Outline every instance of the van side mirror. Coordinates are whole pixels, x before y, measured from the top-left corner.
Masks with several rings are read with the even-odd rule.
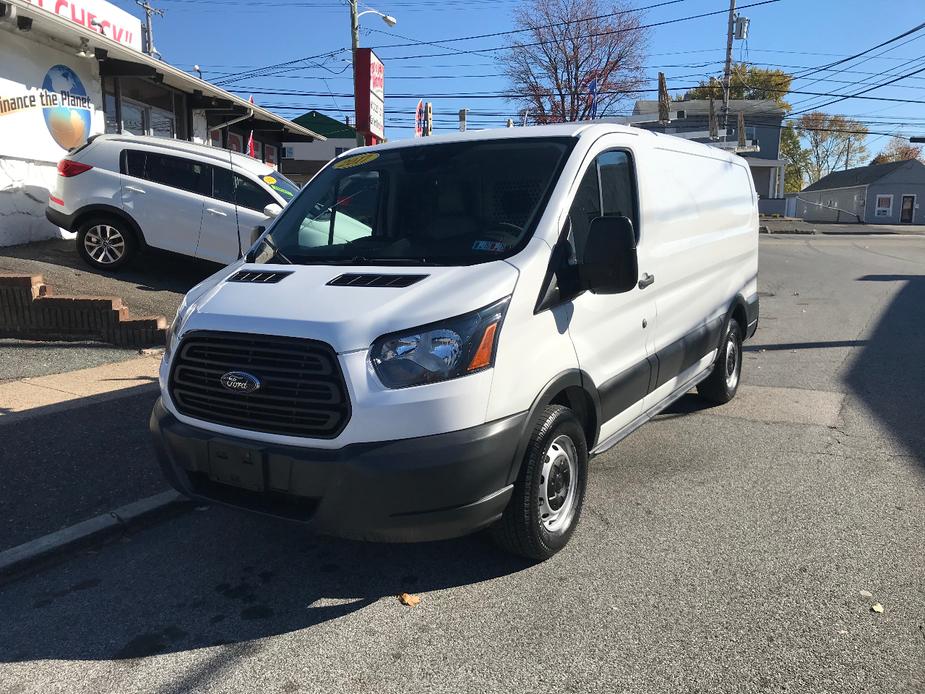
[[[282,212],[282,208],[279,204],[275,203],[269,203],[263,210],[263,214],[271,219],[276,217]]]
[[[581,286],[596,294],[613,294],[627,292],[636,286],[638,279],[638,266],[635,233],[631,219],[620,217],[597,217],[591,223],[584,249],[583,258],[578,268]]]

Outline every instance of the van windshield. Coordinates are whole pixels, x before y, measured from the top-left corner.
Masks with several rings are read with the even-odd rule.
[[[334,161],[309,183],[287,207],[274,224],[268,239],[279,255],[294,263],[467,265],[501,259],[518,251],[527,243],[566,156],[575,141],[570,138],[514,138],[497,141],[477,141],[415,146],[349,155]]]

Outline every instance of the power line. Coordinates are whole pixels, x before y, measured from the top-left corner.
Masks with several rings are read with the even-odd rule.
[[[631,30],[635,31],[640,29],[657,27],[727,13],[726,9],[686,16],[643,25],[636,27],[611,30],[603,32],[589,33],[586,38],[624,33]],[[476,55],[509,50],[511,47],[506,45],[483,49],[470,49],[453,51],[459,54]],[[420,59],[438,57],[436,58],[446,57],[445,53],[404,56],[388,56],[389,61]],[[306,58],[266,66],[255,71],[271,70],[301,62]],[[740,9],[777,3],[781,0],[761,0],[756,2],[742,6]],[[232,75],[215,82],[218,84],[227,84],[242,78],[238,75]],[[523,47],[529,47],[554,43],[554,41],[548,40],[516,45]],[[471,37],[457,37],[453,39],[447,39],[443,41],[456,40],[465,40]],[[385,47],[373,47],[374,49],[389,48]],[[566,22],[558,24],[569,24]]]
[[[660,21],[629,28],[624,28],[592,33],[582,38],[589,38],[612,35],[673,24],[727,13],[729,8],[720,10],[708,12]],[[481,49],[470,49],[459,52],[467,54],[477,54],[492,53],[511,50],[512,46],[507,45]],[[423,54],[421,55],[399,56],[388,56],[389,61],[431,58],[436,57],[445,57],[445,54]],[[535,42],[514,44],[519,48],[525,48],[556,43],[556,40],[544,40]],[[738,9],[743,9],[777,3],[782,0],[760,0],[760,1],[742,6]]]

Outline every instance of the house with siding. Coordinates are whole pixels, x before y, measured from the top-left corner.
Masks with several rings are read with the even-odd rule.
[[[917,160],[907,160],[867,166],[833,172],[803,190],[797,198],[796,213],[806,221],[827,222],[859,222],[871,224],[925,224],[925,211],[920,209],[920,203],[925,197],[925,164]]]
[[[348,124],[313,110],[293,119],[294,123],[307,127],[310,122],[319,134],[325,133],[325,141],[284,143],[283,154],[280,171],[298,184],[303,185],[331,160],[342,153],[356,146],[356,130]]]

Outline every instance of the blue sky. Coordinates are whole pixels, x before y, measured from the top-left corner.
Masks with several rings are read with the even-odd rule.
[[[263,90],[302,91],[311,95],[254,94],[256,102],[290,118],[314,107],[340,119],[352,113],[349,55],[349,12],[342,0],[151,0],[168,12],[164,18],[155,18],[155,43],[165,60],[189,71],[198,62],[206,79],[309,56],[337,53],[302,63],[295,69],[241,81],[227,87],[245,96]],[[470,51],[502,47],[506,37],[388,48],[389,44],[412,44],[512,29],[512,12],[520,0],[379,0],[368,6],[397,17],[398,25],[391,30],[374,14],[361,17],[361,45],[374,47],[385,65],[387,136],[393,139],[411,135],[414,108],[419,97],[433,102],[437,132],[456,129],[458,108],[469,107],[471,127],[501,126],[516,107],[502,99],[444,96],[465,93],[499,93],[505,86],[498,52],[477,54]],[[809,74],[792,86],[796,90],[840,93],[851,92],[925,66],[925,30],[918,33],[852,63],[838,68],[843,72],[809,72],[814,68],[870,47],[925,21],[922,0],[896,0],[877,6],[869,0],[781,0],[775,3],[740,10],[752,20],[748,43],[736,42],[735,56],[759,65]],[[726,14],[663,25],[650,30],[646,76],[654,89],[658,70],[666,72],[671,93],[721,71],[725,44]],[[851,99],[829,106],[826,110],[865,120],[872,133],[925,133],[925,110],[922,105]],[[645,23],[654,23],[728,8],[728,0],[687,0],[645,11]],[[924,72],[868,95],[925,101]],[[831,99],[793,94],[789,98],[796,111]],[[872,155],[888,142],[888,135],[873,135],[867,139]],[[130,0],[113,0],[137,16],[141,10]],[[658,0],[632,0],[635,7],[657,4]],[[740,8],[751,1],[739,0]]]

